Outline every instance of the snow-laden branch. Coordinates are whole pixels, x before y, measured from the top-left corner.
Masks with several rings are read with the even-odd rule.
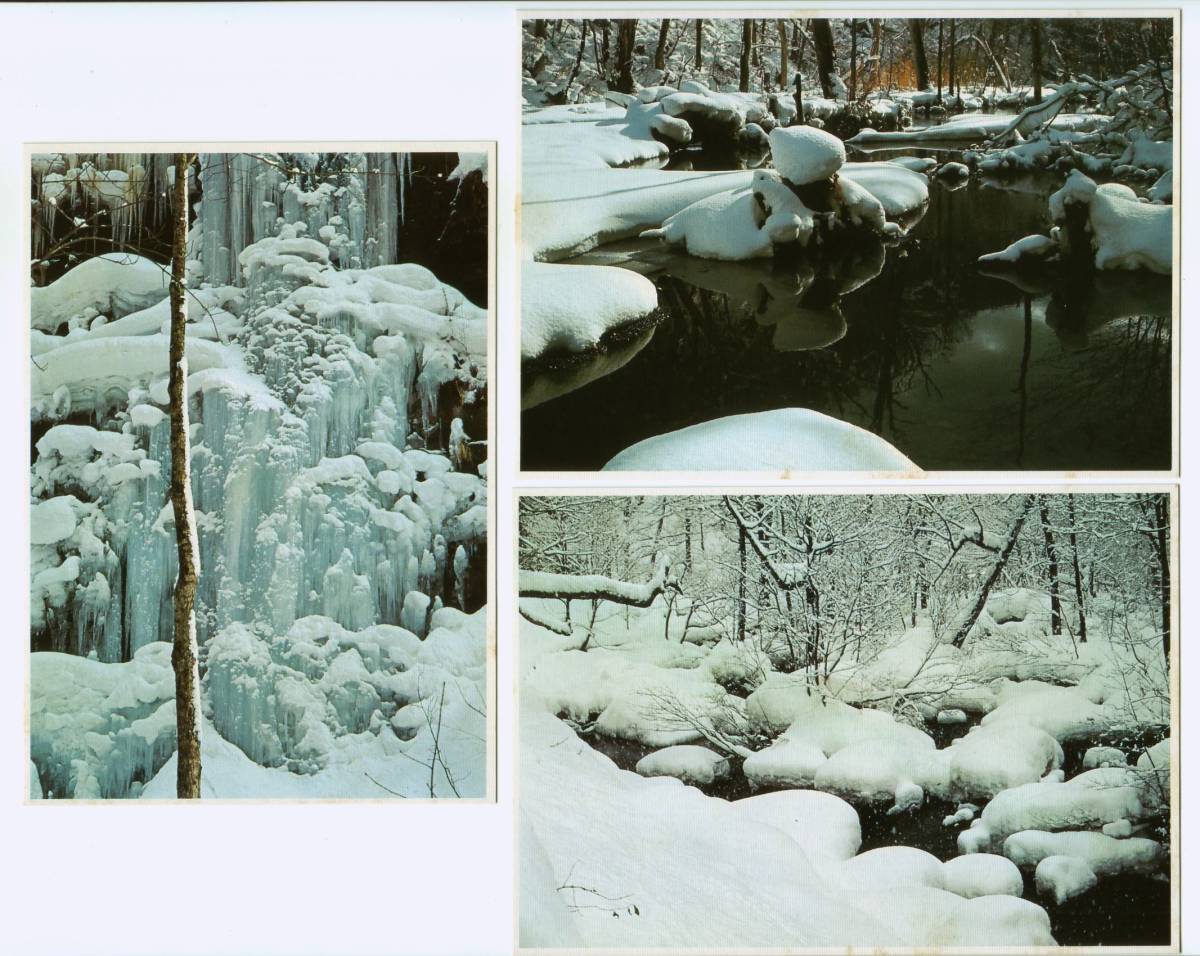
[[[526,606],[518,604],[518,611],[521,616],[532,623],[559,635],[568,637],[572,636],[573,630],[571,624],[564,619],[558,619],[540,613]]]
[[[550,598],[562,600],[602,600],[643,608],[649,607],[658,595],[666,591],[681,591],[678,582],[672,571],[670,559],[666,554],[660,554],[654,576],[643,584],[623,581],[600,575],[575,575],[528,571],[519,571],[519,597]]]

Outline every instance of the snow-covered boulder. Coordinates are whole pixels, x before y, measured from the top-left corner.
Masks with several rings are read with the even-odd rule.
[[[1085,772],[1064,783],[1046,782],[1030,783],[1000,792],[983,809],[982,818],[996,841],[1022,830],[1039,830],[1050,831],[1099,829],[1106,824],[1121,820],[1138,820],[1143,814],[1137,775],[1126,768],[1101,768]]]
[[[824,471],[913,472],[918,467],[883,439],[859,427],[808,409],[780,409],[771,411],[732,416],[689,426],[674,432],[648,438],[620,452],[604,466],[603,470],[657,471],[662,470],[787,471],[820,472]]]
[[[1023,881],[1019,868],[1010,860],[1001,855],[981,853],[961,856],[950,859],[943,864],[943,881],[946,889],[968,899],[984,896],[998,895],[1021,896],[1023,892]]]
[[[1118,768],[1128,766],[1128,760],[1126,754],[1118,748],[1105,746],[1089,747],[1083,757],[1082,764],[1083,770],[1090,770],[1098,768]]]
[[[845,147],[841,140],[829,133],[809,126],[778,127],[769,134],[773,164],[783,178],[794,185],[800,186],[829,179],[836,174],[846,162]]]
[[[799,844],[809,858],[815,861],[845,861],[853,857],[861,845],[861,827],[857,811],[847,802],[831,794],[809,790],[787,790],[736,800],[729,806],[741,818],[776,827],[786,833]]]
[[[677,745],[655,751],[639,760],[635,768],[636,772],[645,777],[667,776],[676,778],[686,783],[699,786],[710,785],[729,776],[730,772],[729,759],[703,746],[691,745]]]
[[[1037,865],[1035,871],[1035,885],[1039,895],[1050,898],[1059,905],[1094,888],[1098,881],[1096,874],[1084,859],[1071,856],[1049,856],[1042,859]]]
[[[1063,856],[1076,858],[1084,862],[1100,878],[1128,872],[1141,873],[1153,873],[1160,869],[1166,858],[1166,848],[1156,841],[1138,837],[1118,840],[1097,832],[1070,831],[1053,833],[1031,829],[1011,835],[1004,841],[1003,854],[1022,868],[1034,868],[1048,857]]]

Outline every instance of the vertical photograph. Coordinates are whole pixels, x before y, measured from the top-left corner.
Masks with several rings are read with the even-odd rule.
[[[1169,491],[1092,489],[1076,492],[521,496],[518,505],[519,704],[517,769],[518,943],[521,950],[692,951],[1045,951],[1054,946],[1178,951],[1178,830],[1175,617],[1174,504]]]
[[[176,799],[483,799],[492,797],[492,628],[489,623],[489,359],[493,203],[489,192],[492,144],[370,144],[367,151],[284,151],[275,147],[176,152],[29,147],[30,607],[28,720],[29,800]]]
[[[1158,16],[852,18],[661,18],[525,19],[521,26],[521,468],[527,472],[658,471],[936,473],[1172,473],[1175,465],[1173,301],[1175,293],[1176,18]]]

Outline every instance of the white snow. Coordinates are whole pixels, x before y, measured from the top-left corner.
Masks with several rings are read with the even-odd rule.
[[[1098,881],[1097,876],[1085,860],[1070,856],[1050,856],[1044,858],[1037,864],[1035,872],[1035,883],[1039,895],[1052,898],[1055,903],[1059,905],[1094,888]]]
[[[946,889],[968,899],[985,896],[1004,895],[1019,897],[1023,895],[1023,880],[1019,869],[1011,860],[999,855],[982,853],[955,857],[943,863],[942,872],[943,882]]]
[[[1163,845],[1153,840],[1137,837],[1119,840],[1097,832],[1070,831],[1051,833],[1034,829],[1013,834],[1004,841],[1004,855],[1023,868],[1034,868],[1048,857],[1062,856],[1075,858],[1085,863],[1098,878],[1129,872],[1153,873],[1162,865],[1165,851]]]
[[[581,351],[596,346],[606,332],[646,316],[657,308],[657,291],[651,281],[633,271],[611,267],[525,262],[522,267],[522,325],[521,336],[522,358],[530,359],[555,351]]]
[[[808,409],[780,409],[716,419],[643,440],[619,453],[605,465],[603,470],[649,471],[668,470],[808,471],[916,472],[917,466],[883,439],[858,427]]]
[[[812,790],[786,790],[747,798],[732,802],[731,809],[742,818],[773,826],[786,833],[800,845],[806,855],[812,860],[845,861],[853,858],[861,845],[861,828],[858,814],[852,805],[834,795]]]
[[[639,760],[636,766],[636,772],[645,777],[672,777],[689,784],[709,785],[730,775],[729,759],[708,748],[694,745],[677,745],[655,751]]]
[[[796,185],[803,185],[829,179],[846,163],[845,149],[841,140],[825,131],[808,126],[778,127],[769,134],[773,164],[783,178]]]

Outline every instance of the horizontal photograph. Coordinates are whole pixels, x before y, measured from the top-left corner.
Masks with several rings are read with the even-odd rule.
[[[1178,946],[1177,765],[1173,502],[1169,492],[1090,490],[1070,493],[521,496],[519,502],[518,916],[520,948],[614,951],[943,951],[1138,946],[1167,952]]]
[[[521,237],[522,470],[539,472],[656,471],[919,474],[927,472],[1171,472],[1175,466],[1173,297],[1174,293],[1175,20],[1162,17],[529,19],[522,22]]]
[[[488,374],[491,225],[488,143],[461,151],[292,152],[269,149],[214,152],[36,151],[31,154],[30,386],[31,390],[29,748],[29,800],[155,798],[484,798],[490,795],[488,467]]]

